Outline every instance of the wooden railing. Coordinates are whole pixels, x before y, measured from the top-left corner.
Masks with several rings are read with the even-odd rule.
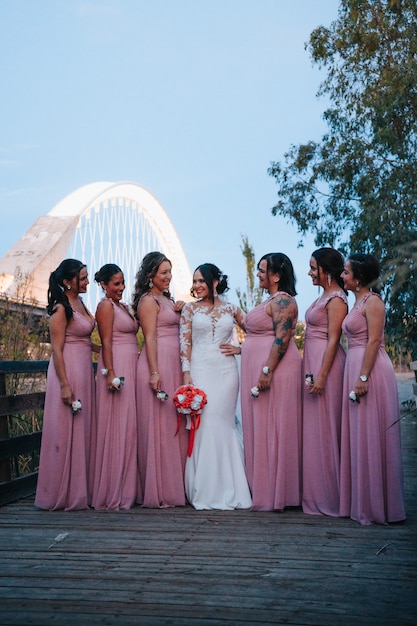
[[[19,455],[39,454],[41,439],[41,430],[17,436],[11,436],[9,428],[10,416],[18,414],[23,414],[29,411],[44,410],[45,391],[27,393],[7,394],[6,376],[21,374],[31,376],[46,372],[49,361],[0,361],[0,505],[5,504],[34,493],[37,479],[37,470],[20,476],[19,469]]]

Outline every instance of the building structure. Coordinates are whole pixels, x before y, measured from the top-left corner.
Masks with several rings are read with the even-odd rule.
[[[35,302],[41,308],[46,305],[49,275],[65,257],[78,258],[87,264],[90,276],[90,284],[86,299],[87,306],[93,311],[102,295],[101,290],[93,281],[94,274],[105,262],[117,263],[124,271],[126,283],[124,301],[129,302],[136,272],[144,255],[153,250],[162,251],[173,263],[172,293],[176,299],[188,300],[192,277],[182,246],[172,223],[163,207],[151,193],[140,185],[130,182],[97,182],[82,186],[65,197],[44,216],[40,216],[24,235],[12,247],[0,261],[0,296],[11,300]]]

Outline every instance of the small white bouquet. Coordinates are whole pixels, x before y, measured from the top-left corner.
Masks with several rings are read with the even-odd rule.
[[[121,377],[114,377],[112,380],[112,387],[117,390],[120,390],[123,385],[125,380],[123,376],[119,376]],[[105,377],[108,373],[108,369],[106,368],[102,368],[101,372]]]
[[[78,400],[74,400],[71,404],[71,409],[73,414],[76,414],[81,411],[82,407],[81,402],[78,398]]]
[[[353,402],[359,403],[360,402],[359,398],[355,392],[355,391],[351,390],[349,394],[349,399]]]
[[[258,386],[255,386],[251,388],[251,396],[254,397],[258,397],[260,392],[260,390]]]
[[[164,401],[168,400],[169,396],[166,392],[160,389],[157,392],[156,396],[160,401]]]
[[[121,388],[124,384],[124,377],[120,376],[122,377],[114,377],[112,381],[112,385],[114,389],[118,390],[122,389]]]
[[[313,386],[314,382],[314,378],[312,373],[306,373],[305,376],[305,384],[308,388],[309,387]]]

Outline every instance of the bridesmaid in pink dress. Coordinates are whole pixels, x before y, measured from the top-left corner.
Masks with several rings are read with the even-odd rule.
[[[379,263],[372,254],[354,254],[349,257],[342,274],[345,288],[355,294],[355,305],[344,320],[343,330],[349,341],[344,375],[341,448],[341,497],[340,514],[351,518],[363,525],[375,523],[383,524],[402,521],[405,516],[401,446],[400,415],[397,385],[393,367],[384,346],[385,307],[374,286],[380,275]]]
[[[35,502],[35,506],[48,510],[63,509],[68,511],[88,508],[90,501],[88,486],[90,435],[91,421],[94,411],[94,373],[92,363],[92,349],[99,349],[91,343],[91,334],[95,325],[94,319],[83,303],[80,294],[86,292],[89,283],[87,268],[81,261],[66,258],[50,276],[49,283],[47,312],[50,316],[50,330],[52,354],[48,368],[39,471]]]
[[[270,297],[247,314],[245,323],[247,335],[242,346],[241,369],[241,382],[242,423],[247,476],[252,495],[253,510],[282,510],[288,506],[299,506],[301,502],[301,460],[302,360],[294,340],[294,335],[298,313],[293,267],[289,258],[283,253],[271,253],[262,257],[258,264],[259,287],[270,293]],[[256,398],[251,393],[253,387],[260,392]]]
[[[136,386],[136,368],[138,357],[138,347],[136,334],[138,330],[138,324],[127,305],[121,302],[125,286],[123,271],[116,264],[105,264],[95,275],[95,281],[100,284],[105,292],[105,296],[97,305],[96,318],[102,344],[97,373],[97,405],[95,429],[92,441],[92,461],[94,460],[92,479],[92,506],[96,509],[118,510],[132,508],[135,503],[138,476],[137,461]]]
[[[161,508],[185,505],[184,474],[188,443],[188,434],[185,428],[185,420],[182,420],[178,434],[175,436],[177,425],[177,413],[172,399],[175,391],[182,383],[179,340],[179,321],[183,302],[174,303],[169,292],[172,270],[171,262],[161,253],[156,251],[146,254],[136,277],[132,306],[136,313],[142,329],[145,342],[139,358],[137,369],[137,399],[139,477],[140,481],[136,501],[146,508]]]
[[[339,252],[332,248],[321,248],[314,251],[310,260],[310,272],[313,284],[323,289],[323,294],[306,310],[306,324],[303,363],[305,381],[303,405],[303,488],[302,508],[304,513],[338,516],[340,504],[339,486],[340,478],[340,438],[343,376],[345,360],[345,353],[340,343],[343,322],[348,310],[347,298],[340,275],[343,270],[343,258]]]

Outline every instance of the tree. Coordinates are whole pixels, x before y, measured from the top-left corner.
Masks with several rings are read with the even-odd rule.
[[[17,286],[15,297],[12,299],[6,296],[0,299],[0,360],[44,360],[50,358],[49,330],[46,311],[40,310],[38,303],[28,296],[30,284],[29,278],[21,273],[20,268],[18,268],[14,279]],[[17,385],[21,375],[14,375],[9,378]],[[12,387],[7,393],[15,393],[18,388]]]
[[[310,141],[298,146],[292,145],[284,157],[284,162],[273,162],[267,173],[275,178],[278,188],[278,201],[272,209],[274,215],[281,215],[296,223],[299,234],[314,233],[316,245],[331,245],[345,252],[371,252],[379,258],[382,266],[383,294],[388,306],[387,317],[387,333],[390,341],[417,355],[417,45],[417,4],[415,0],[341,0],[337,20],[328,27],[321,26],[313,31],[307,44],[313,63],[328,71],[317,95],[327,97],[331,105],[323,114],[327,129],[320,142]]]
[[[236,291],[241,309],[246,312],[259,304],[262,300],[262,290],[255,286],[256,275],[255,271],[256,267],[256,261],[253,248],[250,244],[247,235],[242,235],[242,243],[241,250],[245,259],[246,265],[246,292],[242,292],[239,288]]]
[[[9,361],[38,360],[46,360],[50,358],[49,332],[46,311],[42,311],[36,302],[28,298],[30,280],[17,269],[15,277],[15,282],[17,286],[16,298],[11,299],[6,296],[0,299],[0,360]],[[25,435],[41,430],[43,418],[43,410],[28,410],[21,413],[12,413],[5,417],[2,423],[2,434],[12,437]],[[45,387],[45,373],[33,374],[14,373],[7,376],[6,383],[6,394],[10,395],[24,393],[44,391]],[[39,460],[38,453],[25,453],[20,455],[12,462],[12,476],[24,475],[37,469]]]

